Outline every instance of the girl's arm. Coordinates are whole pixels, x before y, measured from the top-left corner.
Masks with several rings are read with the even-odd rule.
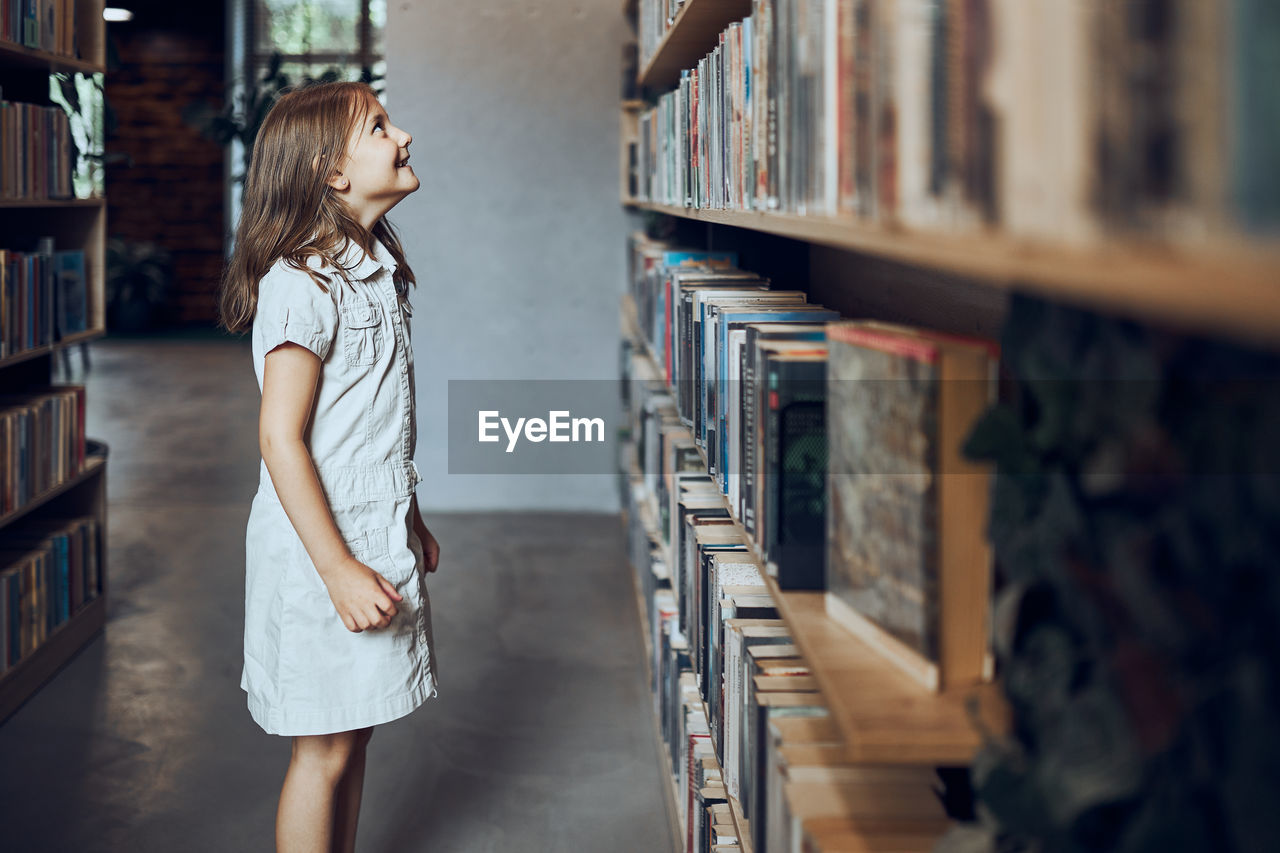
[[[338,611],[349,630],[357,631],[369,627],[385,627],[396,611],[391,599],[403,599],[390,583],[351,555],[332,516],[303,436],[312,411],[322,361],[312,352],[294,342],[285,342],[266,354],[259,426],[260,450],[280,502],[337,606]]]
[[[265,360],[259,427],[260,451],[280,501],[312,560],[323,577],[328,569],[343,561],[349,554],[340,531],[333,519],[303,436],[312,411],[321,362],[311,352],[296,344],[287,342],[269,352]]]

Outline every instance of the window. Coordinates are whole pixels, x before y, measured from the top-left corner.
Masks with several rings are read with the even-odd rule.
[[[337,68],[343,79],[358,80],[366,69],[372,75],[375,89],[381,94],[385,72],[384,37],[387,7],[386,0],[248,0],[252,5],[252,14],[244,16],[249,30],[245,41],[252,48],[247,52],[248,68],[247,79],[259,80],[268,67],[273,53],[281,53],[281,70],[295,84],[307,77],[318,77],[329,68]]]
[[[232,0],[228,7],[229,16],[228,75],[233,99],[243,104],[248,87],[256,87],[268,70],[274,54],[281,54],[281,71],[293,85],[308,77],[317,78],[330,69],[337,69],[342,79],[359,80],[367,71],[374,90],[385,103],[384,81],[386,70],[384,39],[388,0]],[[228,176],[226,194],[226,251],[229,256],[240,211],[244,155],[244,149],[239,139],[233,139],[228,151]],[[247,118],[242,111],[238,117],[242,122]]]

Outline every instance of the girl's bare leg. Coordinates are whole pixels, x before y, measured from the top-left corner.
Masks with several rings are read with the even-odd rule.
[[[345,771],[336,788],[334,824],[331,846],[332,853],[354,853],[358,817],[360,808],[365,767],[366,747],[373,733],[373,726],[356,730],[356,742]]]
[[[333,842],[336,789],[356,748],[357,732],[350,731],[331,734],[294,737],[292,756],[282,789],[278,810],[276,828],[277,853],[329,853]]]

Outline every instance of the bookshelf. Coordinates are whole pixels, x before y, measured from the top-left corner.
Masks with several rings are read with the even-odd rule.
[[[0,40],[0,63],[6,68],[18,68],[42,70],[53,72],[60,71],[90,73],[105,72],[102,50],[104,31],[100,33],[87,33],[91,37],[85,46],[91,59],[84,59],[62,55],[49,51],[31,48]],[[80,9],[91,5],[77,1],[76,5],[77,23],[77,34],[85,34],[79,26],[84,14]]]
[[[688,68],[706,53],[715,42],[719,34],[729,22],[740,19],[751,12],[751,0],[687,0],[680,9],[673,24],[658,44],[652,56],[639,73],[638,82],[641,87],[667,88],[677,81],[681,70]]]
[[[621,204],[633,210],[704,225],[709,249],[755,247],[757,260],[781,242],[763,235],[848,252],[851,268],[862,258],[889,261],[944,283],[958,279],[996,293],[1022,292],[1179,331],[1275,351],[1280,345],[1280,243],[1263,233],[1223,226],[1223,210],[1213,210],[1203,227],[1113,227],[1106,221],[1089,240],[1069,230],[1032,236],[989,224],[933,229],[844,212],[810,214],[741,208],[741,185],[733,199],[734,163],[734,104],[719,112],[707,106],[702,133],[728,140],[723,151],[700,150],[713,198],[720,189],[726,197],[700,207],[656,202],[628,191],[639,179],[625,170],[644,155],[638,116],[645,108],[630,100],[621,102],[623,165]],[[827,615],[823,592],[783,590],[766,574],[766,589],[813,676],[844,740],[845,757],[851,764],[967,766],[980,746],[983,733],[1008,733],[1013,723],[999,683],[931,693]],[[682,71],[693,68],[716,48],[728,27],[768,4],[741,0],[678,0],[665,4],[671,17],[651,53],[640,58],[637,86],[653,100],[679,86]],[[621,329],[658,377],[663,375],[640,330],[631,296],[623,295]],[[714,100],[716,91],[732,93],[734,71],[727,59],[722,70],[709,65],[697,96]],[[671,171],[672,156],[663,149],[657,167],[670,186],[689,187]],[[764,554],[736,517],[731,523],[763,566]],[[1227,170],[1223,156],[1195,180],[1222,180]],[[625,3],[624,15],[653,15],[652,5]],[[654,135],[680,126],[680,112],[657,113],[669,123]],[[1192,145],[1197,156],[1210,148],[1202,127]],[[723,174],[705,158],[723,156]],[[1210,65],[1215,57],[1196,54],[1198,65]],[[661,194],[655,189],[654,198],[678,199],[682,193]],[[741,821],[741,806],[733,802],[735,822]],[[882,287],[884,280],[870,280],[864,288]],[[1211,193],[1194,195],[1195,204],[1206,200]],[[859,287],[851,275],[847,287]],[[628,146],[641,152],[628,157]]]
[[[1280,277],[1280,249],[1246,243],[1191,251],[1133,241],[1079,248],[1017,240],[994,233],[985,235],[925,234],[864,224],[851,219],[750,211],[696,209],[641,202],[627,202],[638,209],[786,237],[976,279],[989,286],[1004,289],[1017,288],[1053,299],[1155,320],[1194,331],[1233,337],[1263,346],[1280,345],[1280,290],[1273,286]]]
[[[975,702],[984,728],[995,733],[1008,729],[1009,712],[994,683],[939,693],[928,693],[880,654],[864,644],[827,615],[822,592],[780,590],[775,579],[766,575],[764,579],[769,593],[815,677],[846,742],[848,760],[878,764],[918,764],[951,765],[967,763],[979,746],[979,736],[968,706]],[[655,374],[660,372],[640,332],[630,294],[624,295],[620,321],[625,334],[638,344]],[[732,523],[763,566],[766,561],[762,549],[735,516]]]
[[[667,798],[667,804],[674,850],[684,849],[685,844],[685,833],[678,820],[679,812],[678,799],[680,795],[675,784],[676,775],[666,750],[661,750],[668,783],[665,787]],[[633,572],[634,590],[645,651],[645,665],[647,678],[652,679],[652,639],[648,625],[642,591],[638,581],[638,573]],[[745,853],[752,850],[749,825],[743,816],[741,805],[735,797],[727,797],[733,823],[736,828],[740,846]],[[705,722],[707,718],[705,704],[701,704],[701,715]],[[655,726],[655,739],[661,742],[661,733]],[[627,523],[624,517],[623,528]]]
[[[75,540],[94,549],[95,554],[81,553],[79,567],[63,577],[62,602],[68,612],[38,643],[0,673],[0,722],[8,718],[105,627],[107,606],[106,548],[107,500],[106,479],[108,448],[104,443],[86,438],[83,465],[69,464],[70,473],[0,514],[0,537],[32,531],[36,523],[51,518],[87,518],[96,524],[96,535]],[[83,305],[84,329],[64,334],[50,342],[18,349],[0,357],[0,394],[17,394],[54,383],[54,361],[61,351],[100,337],[105,333],[105,265],[106,201],[102,197],[83,198],[0,198],[0,248],[27,253],[38,238],[53,237],[54,251],[75,250],[83,251],[85,301]],[[41,35],[42,43],[55,49],[34,48],[0,39],[0,83],[7,101],[49,105],[50,75],[57,72],[96,74],[105,73],[104,0],[67,0],[50,4],[57,28]],[[54,569],[50,568],[49,586],[42,591],[46,605],[54,603]],[[96,566],[98,589],[91,595],[91,576],[84,574],[91,560]],[[85,587],[78,597],[68,589],[78,574]],[[58,445],[52,430],[39,435],[47,445]],[[33,609],[24,622],[41,615]]]
[[[666,750],[660,750],[668,784],[664,786],[669,824],[674,849],[679,849],[682,845],[682,832],[678,818],[678,794],[674,782],[674,771]],[[646,683],[652,683],[653,639],[650,634],[642,591],[640,585],[638,572],[633,571],[632,576],[638,619],[640,625],[645,656]],[[661,732],[656,717],[654,731],[655,745],[661,743]],[[622,522],[623,530],[628,525],[624,510]]]
[[[1091,240],[1026,239],[1010,236],[997,227],[955,231],[927,231],[893,223],[884,225],[846,215],[836,216],[669,205],[623,196],[622,203],[635,209],[798,240],[969,278],[996,289],[1018,288],[1051,299],[1167,324],[1191,332],[1229,338],[1270,349],[1280,348],[1280,293],[1273,285],[1280,277],[1280,245],[1273,239],[1220,228],[1187,240],[1103,233]],[[691,68],[715,47],[721,32],[753,11],[751,0],[685,0],[638,77],[638,86],[656,94],[673,89],[682,70]],[[623,133],[635,133],[635,102],[623,102]]]

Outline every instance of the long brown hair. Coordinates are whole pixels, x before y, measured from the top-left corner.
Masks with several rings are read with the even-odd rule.
[[[398,236],[384,215],[371,229],[365,229],[326,181],[333,169],[341,167],[352,130],[363,122],[376,95],[369,85],[357,82],[334,82],[303,86],[284,93],[269,110],[255,139],[244,190],[233,255],[224,269],[219,296],[219,325],[235,334],[251,327],[258,299],[258,283],[278,259],[284,258],[287,264],[309,274],[318,287],[327,291],[327,280],[305,264],[308,256],[316,256],[339,270],[341,277],[349,282],[348,271],[339,265],[337,256],[348,239],[372,255],[372,238],[380,240],[397,263],[395,278],[400,291],[416,281],[406,262]]]

